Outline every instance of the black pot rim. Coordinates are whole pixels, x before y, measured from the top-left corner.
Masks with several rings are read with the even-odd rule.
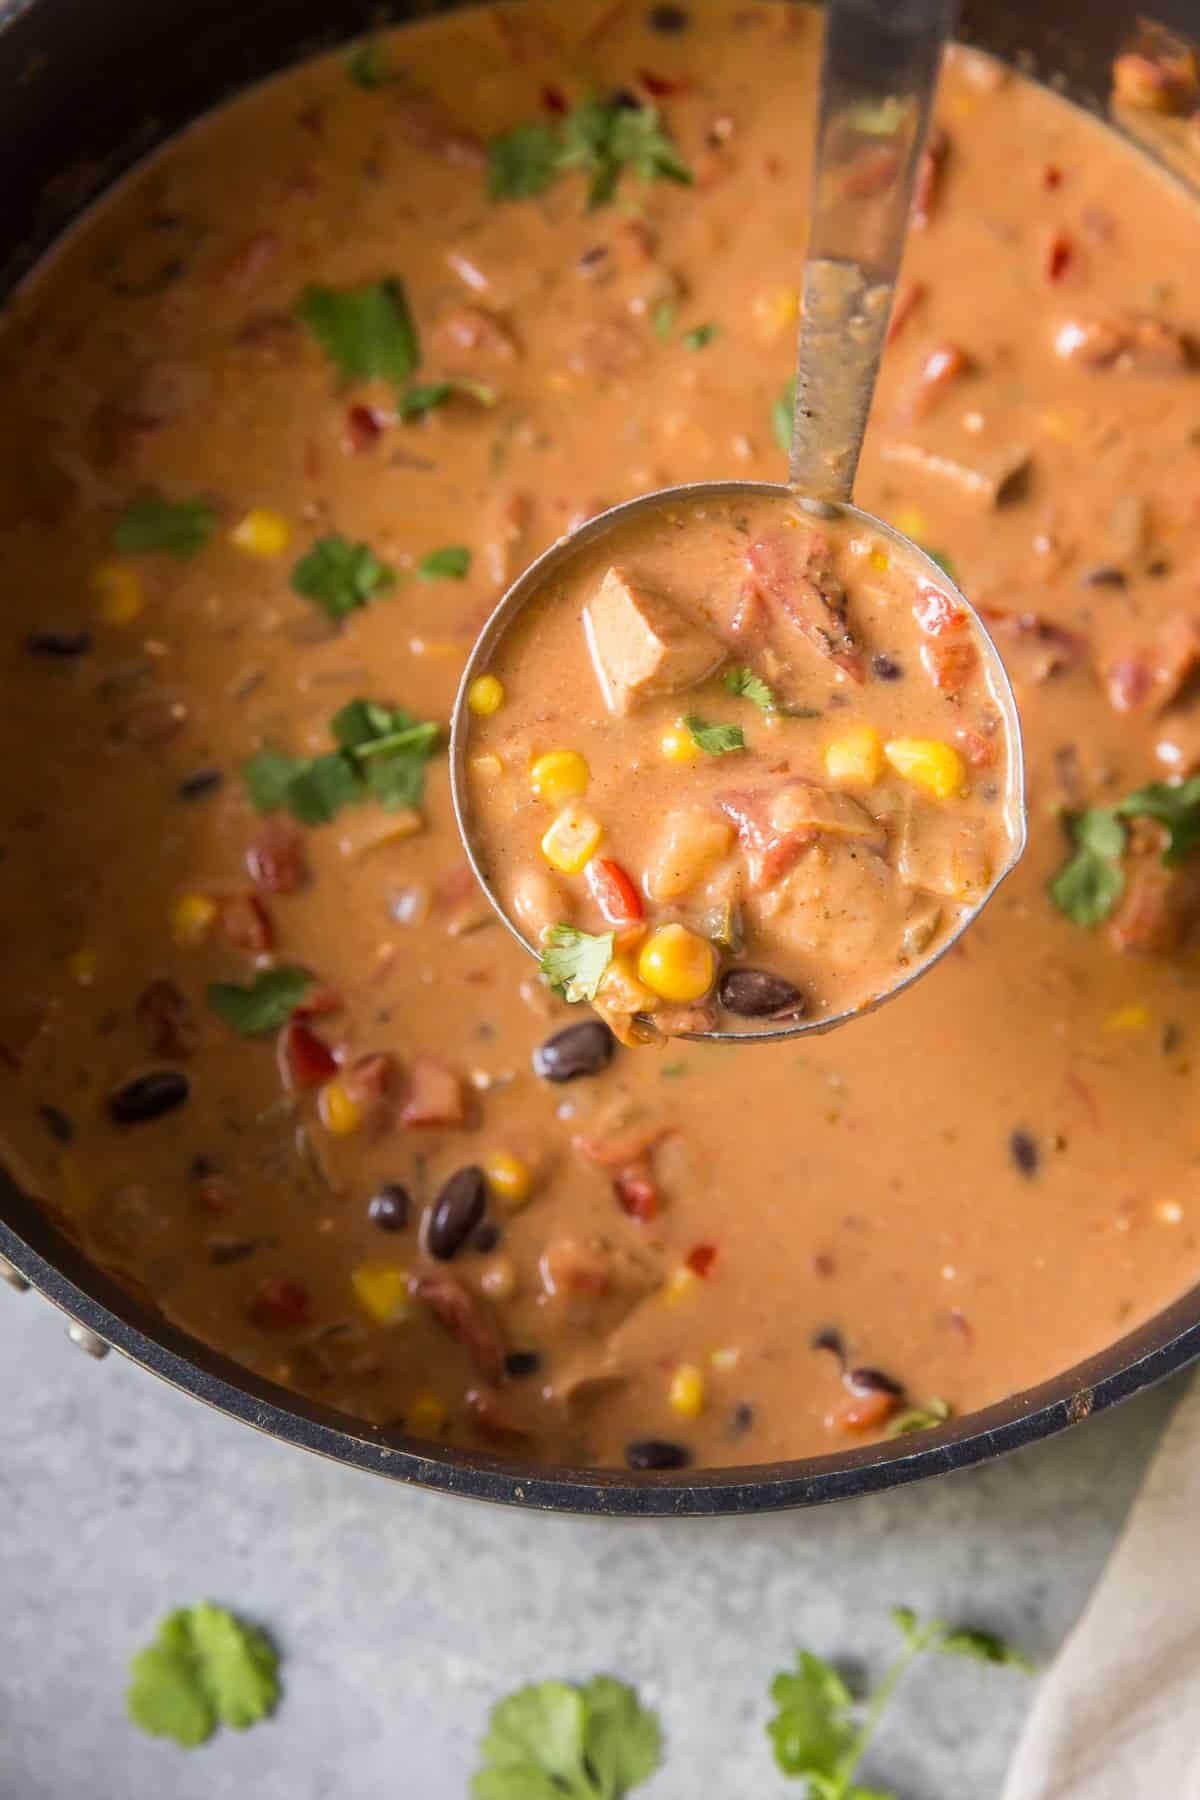
[[[1200,1287],[1194,1288],[1142,1327],[1049,1381],[937,1429],[823,1456],[774,1463],[662,1474],[536,1465],[414,1439],[401,1432],[370,1425],[291,1392],[241,1367],[147,1308],[89,1261],[29,1200],[5,1183],[21,1219],[21,1232],[0,1218],[0,1254],[55,1306],[144,1368],[198,1401],[291,1445],[396,1481],[459,1496],[536,1510],[631,1518],[743,1516],[855,1498],[967,1467],[1056,1434],[1181,1369],[1200,1355]]]

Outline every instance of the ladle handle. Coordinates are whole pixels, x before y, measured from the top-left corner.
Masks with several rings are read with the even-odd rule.
[[[790,484],[801,493],[831,501],[850,500],[887,328],[921,154],[926,138],[943,49],[955,22],[958,0],[827,0],[810,231],[805,270],[789,473]]]

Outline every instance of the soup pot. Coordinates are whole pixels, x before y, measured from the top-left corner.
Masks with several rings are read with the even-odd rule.
[[[302,1398],[252,1374],[165,1320],[146,1294],[129,1292],[85,1256],[37,1203],[0,1170],[0,1270],[15,1288],[34,1286],[69,1316],[75,1340],[98,1355],[111,1345],[191,1396],[291,1443],[393,1479],[478,1498],[545,1509],[632,1516],[733,1514],[812,1504],[871,1492],[975,1463],[1062,1430],[1183,1366],[1200,1352],[1200,1286],[1093,1358],[990,1408],[956,1419],[937,1431],[812,1458],[678,1475],[547,1467],[414,1440]],[[261,76],[380,22],[377,0],[254,0],[252,7],[230,7],[227,0],[92,0],[0,0],[0,92],[6,155],[0,194],[0,297],[88,201],[140,156],[199,113]],[[966,0],[961,35],[1092,108],[1102,105],[1112,57],[1134,24],[1141,0],[1093,0],[1085,10],[1068,0]],[[1194,0],[1156,0],[1156,14],[1181,32],[1194,23]],[[398,0],[381,10],[396,20],[440,10],[447,0]]]

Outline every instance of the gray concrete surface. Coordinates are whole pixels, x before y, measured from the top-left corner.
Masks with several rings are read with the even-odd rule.
[[[1103,1561],[1173,1397],[1161,1389],[1056,1441],[980,1471],[837,1508],[752,1521],[613,1523],[518,1515],[401,1489],[285,1448],[197,1407],[116,1357],[95,1365],[65,1340],[63,1321],[37,1298],[0,1291],[0,1358],[5,1394],[0,1493],[0,1797],[19,1800],[461,1800],[490,1701],[524,1679],[612,1672],[632,1681],[663,1716],[669,1755],[646,1800],[767,1800],[796,1791],[775,1772],[763,1735],[768,1677],[801,1644],[878,1669],[891,1643],[886,1609],[898,1602],[1003,1629],[1040,1659],[1059,1644]],[[272,1723],[186,1754],[135,1733],[123,1718],[124,1667],[164,1610],[205,1597],[233,1606],[268,1626],[286,1653],[284,1704]],[[869,1770],[907,1800],[991,1800],[1032,1692],[1015,1674],[950,1661],[912,1676]]]

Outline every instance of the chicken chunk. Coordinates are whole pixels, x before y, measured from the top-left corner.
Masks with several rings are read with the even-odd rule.
[[[585,611],[585,625],[592,662],[608,708],[616,715],[626,715],[641,697],[675,692],[691,687],[713,671],[724,658],[725,648],[713,632],[687,615],[661,595],[636,583],[614,566],[608,570]]]

